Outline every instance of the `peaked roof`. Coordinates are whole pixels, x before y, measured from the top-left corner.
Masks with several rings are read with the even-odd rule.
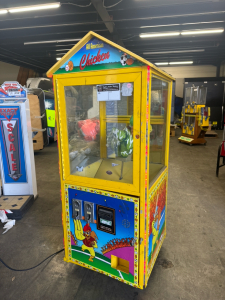
[[[94,32],[91,31],[85,35],[73,48],[64,55],[60,61],[59,61],[52,67],[48,70],[47,75],[48,77],[52,77],[55,72],[65,63],[76,53],[92,38],[95,37],[112,46],[130,55],[142,63],[149,66],[154,69],[158,71],[173,80],[175,79],[170,75],[160,69],[145,59],[139,56],[119,45],[99,35]]]

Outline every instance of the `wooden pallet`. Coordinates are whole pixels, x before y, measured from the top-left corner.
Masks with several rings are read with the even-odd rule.
[[[213,130],[209,130],[205,133],[205,137],[210,138],[217,138],[218,136],[218,134]]]
[[[10,219],[14,219],[18,220],[22,218],[25,213],[30,207],[34,201],[35,200],[33,195],[28,195],[12,196],[2,195],[0,198],[0,209],[3,210],[10,210],[13,212],[9,214],[6,216]]]

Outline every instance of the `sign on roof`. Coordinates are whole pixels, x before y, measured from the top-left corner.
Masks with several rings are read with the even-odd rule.
[[[0,87],[0,98],[12,99],[19,98],[17,99],[25,98],[26,100],[27,96],[27,92],[26,89],[17,82],[15,81],[11,81],[13,82],[4,82]]]
[[[71,73],[75,72],[90,71],[106,69],[126,68],[127,67],[141,66],[144,64],[139,61],[133,57],[110,45],[102,41],[95,37],[93,37],[76,53],[64,64],[53,74]]]

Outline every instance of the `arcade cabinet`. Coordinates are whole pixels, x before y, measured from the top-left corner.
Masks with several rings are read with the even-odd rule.
[[[207,87],[201,87],[190,87],[186,88],[185,95],[185,101],[184,105],[182,109],[182,115],[181,122],[182,136],[178,138],[179,142],[185,143],[190,145],[197,144],[202,144],[206,145],[207,141],[205,139],[205,134],[209,126],[210,108],[205,106],[207,93]]]
[[[90,32],[82,39],[57,63],[47,72],[48,77],[53,77],[57,123],[62,201],[62,210],[65,250],[65,261],[79,265],[103,274],[140,289],[146,287],[149,277],[166,234],[166,208],[171,102],[173,78],[146,60],[93,32]]]
[[[27,92],[27,90],[17,82],[13,81],[5,82],[0,86],[0,164],[1,186],[3,194],[0,198],[0,210],[10,211],[8,218],[15,219],[21,219],[23,215],[37,197],[37,188],[35,166],[33,147],[29,102]]]

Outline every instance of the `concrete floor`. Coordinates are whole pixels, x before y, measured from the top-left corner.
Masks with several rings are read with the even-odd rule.
[[[103,275],[63,261],[63,253],[37,268],[27,272],[13,272],[7,269],[0,263],[0,299],[34,300],[38,299],[69,300],[73,299],[86,300],[117,300],[122,299],[137,300],[158,299],[163,300],[204,299],[225,299],[225,167],[221,168],[219,179],[215,175],[217,150],[222,138],[221,131],[218,139],[208,139],[207,146],[190,146],[178,143],[177,137],[171,137],[169,175],[167,235],[149,281],[148,286],[145,290],[138,290]],[[61,222],[61,208],[57,150],[56,143],[35,154],[37,180],[39,197],[21,221],[16,222],[16,226],[6,234],[0,236],[0,257],[13,268],[27,268],[36,264],[51,254],[63,247],[63,236]],[[171,268],[165,268],[164,260],[168,261],[167,265]],[[2,225],[0,225],[0,233],[2,233]]]

